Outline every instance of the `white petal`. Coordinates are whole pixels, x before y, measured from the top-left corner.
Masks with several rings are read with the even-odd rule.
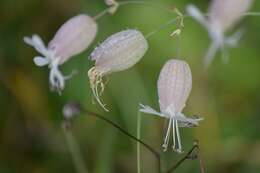
[[[239,29],[239,30],[235,32],[235,33],[230,36],[226,38],[225,39],[224,41],[227,46],[235,48],[233,47],[236,47],[239,41],[243,35],[244,31],[243,29]]]
[[[50,63],[50,61],[46,58],[40,56],[36,56],[33,60],[36,65],[41,67],[46,65]]]
[[[205,17],[204,17],[202,13],[195,5],[191,4],[187,6],[186,10],[188,14],[196,20],[204,27],[208,30],[209,26],[208,28],[208,22]]]
[[[34,46],[32,39],[29,37],[24,37],[23,39],[25,43],[31,46]]]
[[[180,127],[195,127],[199,125],[199,121],[201,121],[204,119],[199,117],[197,118],[187,118],[184,114],[180,113],[178,113],[174,118],[177,120]]]
[[[167,118],[169,117],[155,110],[149,106],[145,105],[144,105],[140,103],[141,104],[139,104],[141,108],[140,107],[139,111],[144,113],[156,115],[166,118]]]
[[[48,57],[49,53],[48,49],[47,49],[42,40],[38,35],[34,34],[32,37],[32,38],[27,37],[23,37],[25,38],[23,39],[25,43],[35,48],[38,52],[47,57]]]
[[[32,37],[32,40],[35,46],[40,49],[45,49],[45,46],[41,38],[39,38],[41,37],[36,34],[35,33]]]

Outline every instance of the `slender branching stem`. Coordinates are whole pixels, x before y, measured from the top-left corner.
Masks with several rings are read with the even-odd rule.
[[[204,163],[203,162],[202,158],[200,154],[200,150],[199,146],[198,141],[195,141],[193,147],[188,151],[186,155],[182,158],[167,171],[166,173],[171,173],[175,171],[184,161],[192,159],[197,159],[198,157],[200,164],[200,173],[205,173]],[[194,151],[196,151],[195,155],[193,155]]]
[[[117,129],[125,135],[138,142],[141,144],[147,149],[156,157],[158,164],[158,173],[161,173],[161,158],[159,152],[158,152],[149,145],[140,139],[139,139],[125,130],[121,127],[112,121],[108,119],[105,117],[93,112],[87,110],[83,108],[80,109],[82,112],[95,117],[100,119],[108,123]]]
[[[145,35],[145,38],[148,38],[155,34],[163,29],[167,28],[168,26],[174,23],[179,19],[175,18],[173,19],[168,20],[166,23],[165,23],[159,26],[159,27]]]
[[[130,133],[125,130],[117,124],[105,117],[97,113],[84,109],[81,105],[76,102],[70,102],[64,106],[63,112],[65,120],[64,121],[63,128],[67,138],[68,144],[70,144],[70,148],[75,149],[71,152],[75,162],[79,161],[80,165],[74,164],[77,166],[78,170],[82,169],[84,165],[79,153],[80,153],[76,146],[77,146],[74,142],[73,137],[70,130],[71,128],[71,122],[75,114],[82,113],[90,115],[102,120],[111,125],[118,130],[128,137],[134,140],[145,147],[148,150],[154,155],[158,163],[158,173],[162,173],[161,166],[161,156],[159,152],[158,152],[148,144],[141,140],[140,138],[140,123],[138,129],[137,136],[138,137],[136,137]],[[199,159],[200,169],[200,173],[205,173],[204,165],[200,152],[198,141],[195,141],[193,146],[186,155],[169,169],[164,173],[170,173],[174,171],[185,161],[191,159]],[[141,120],[138,120],[138,122],[141,123]],[[80,173],[85,173],[81,171],[81,172],[77,171]],[[139,114],[138,116],[140,118],[141,118]],[[140,166],[139,164],[139,168],[140,170]]]

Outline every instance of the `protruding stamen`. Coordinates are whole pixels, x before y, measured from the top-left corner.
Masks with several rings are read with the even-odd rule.
[[[180,137],[178,124],[177,120],[173,120],[173,139],[174,141],[173,148],[176,152],[181,153],[182,151],[181,141]]]
[[[50,70],[50,74],[49,78],[51,87],[52,90],[56,91],[60,94],[61,94],[61,90],[63,90],[65,86],[65,78],[60,71],[59,72],[58,66],[52,66]]]
[[[105,106],[100,99],[100,94],[104,91],[105,85],[103,81],[103,79],[104,73],[96,68],[97,67],[92,67],[88,72],[88,74],[90,82],[90,86],[92,90],[93,95],[96,100],[99,104],[105,111],[109,111],[109,110],[105,108]]]
[[[171,127],[172,122],[173,124],[172,119],[173,118],[170,118],[167,130],[163,145],[161,146],[165,149],[163,150],[164,152],[167,151],[168,146],[169,142],[170,133]]]

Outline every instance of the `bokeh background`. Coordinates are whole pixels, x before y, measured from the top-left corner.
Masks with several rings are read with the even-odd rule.
[[[61,126],[63,105],[72,100],[76,100],[90,110],[99,113],[116,122],[131,133],[136,134],[138,104],[142,103],[150,105],[158,110],[158,100],[156,84],[159,72],[164,63],[171,58],[185,59],[190,65],[193,75],[193,88],[185,109],[184,113],[188,115],[201,115],[205,119],[199,127],[191,129],[181,129],[181,134],[185,151],[192,147],[194,138],[199,140],[202,154],[205,162],[206,172],[239,173],[260,173],[260,167],[260,60],[260,38],[259,34],[260,26],[260,17],[247,17],[235,27],[245,29],[245,33],[238,47],[229,51],[230,55],[230,60],[228,64],[223,64],[219,53],[211,66],[206,72],[203,68],[202,60],[210,42],[206,32],[200,25],[190,18],[185,19],[185,27],[179,40],[169,36],[172,31],[176,29],[176,25],[172,24],[149,38],[149,50],[140,62],[131,69],[110,75],[108,84],[102,98],[111,112],[105,112],[97,105],[92,105],[92,97],[86,72],[94,65],[88,58],[95,46],[111,34],[129,28],[136,28],[146,34],[154,30],[162,24],[175,17],[174,13],[167,12],[158,5],[133,4],[120,7],[117,13],[112,16],[107,15],[98,20],[99,31],[94,43],[84,52],[76,56],[61,67],[63,72],[67,74],[75,68],[80,73],[67,83],[66,87],[61,96],[49,91],[48,78],[48,69],[36,67],[33,63],[32,59],[37,53],[34,49],[23,43],[22,36],[29,36],[34,33],[39,34],[46,43],[51,39],[61,24],[71,17],[80,13],[85,13],[94,16],[107,7],[102,0],[0,0],[0,173],[53,173],[62,172],[67,173],[76,172]],[[108,124],[89,116],[82,114],[73,121],[72,131],[89,173],[129,173],[136,172],[136,143],[123,135]],[[165,120],[158,117],[142,114],[142,139],[162,153],[161,145],[164,137]],[[184,11],[185,7],[188,3],[194,3],[205,12],[210,1],[206,0],[165,0],[155,1],[145,0],[167,7],[177,6],[180,11]],[[141,158],[142,172],[152,173],[157,171],[154,157],[142,146]],[[170,151],[163,154],[163,166],[164,170],[177,161],[182,156]],[[187,161],[175,172],[199,172],[199,166],[197,161]],[[250,11],[260,11],[260,2],[256,0]]]

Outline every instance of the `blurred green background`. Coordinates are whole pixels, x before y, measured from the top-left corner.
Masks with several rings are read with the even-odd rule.
[[[172,31],[177,28],[175,24],[169,26],[149,38],[149,50],[140,62],[131,69],[110,75],[108,84],[102,98],[111,111],[106,113],[97,105],[92,105],[92,97],[86,72],[94,65],[88,58],[95,46],[111,34],[129,28],[136,28],[147,34],[177,15],[161,9],[159,5],[138,5],[134,4],[122,6],[114,16],[107,15],[98,20],[99,31],[94,43],[83,53],[73,58],[61,67],[62,71],[66,74],[76,68],[80,73],[68,82],[62,96],[49,91],[47,68],[39,68],[34,65],[32,59],[37,54],[35,50],[23,43],[22,36],[29,36],[34,33],[39,34],[47,44],[62,23],[71,17],[80,13],[85,13],[94,16],[107,7],[102,0],[0,0],[0,132],[0,173],[39,173],[76,172],[61,126],[63,105],[69,101],[74,100],[79,101],[88,109],[99,113],[116,122],[131,133],[136,134],[138,104],[142,103],[150,105],[158,110],[158,100],[156,84],[161,67],[170,58],[184,59],[190,64],[193,75],[193,88],[186,107],[183,112],[188,115],[202,115],[205,119],[199,127],[191,129],[181,129],[181,134],[185,151],[192,147],[194,138],[199,140],[206,167],[206,172],[239,173],[260,173],[260,167],[260,60],[260,38],[259,34],[260,26],[260,17],[246,17],[236,28],[243,27],[246,31],[238,47],[229,51],[230,55],[230,60],[228,64],[223,64],[219,53],[211,66],[206,72],[203,68],[202,60],[210,42],[206,32],[199,24],[189,18],[185,19],[185,27],[179,41],[174,37],[169,36]],[[80,147],[81,153],[88,170],[93,173],[129,173],[136,172],[136,144],[109,125],[90,116],[80,114],[73,123],[73,134]],[[161,152],[164,134],[165,120],[158,117],[142,114],[142,139]],[[149,1],[168,7],[177,6],[180,11],[184,11],[185,7],[188,3],[195,3],[205,12],[210,1],[204,0],[167,0]],[[156,163],[154,157],[142,146],[142,172],[156,173]],[[182,156],[170,151],[163,154],[163,166],[164,170],[174,163]],[[175,172],[199,172],[198,161],[187,161]],[[260,1],[255,1],[251,11],[260,11]],[[178,48],[180,56],[176,57]]]

